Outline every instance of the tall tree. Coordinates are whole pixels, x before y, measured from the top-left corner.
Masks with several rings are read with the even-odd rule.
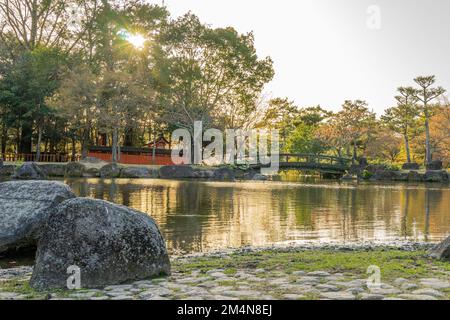
[[[441,87],[432,87],[436,82],[434,74],[433,76],[423,76],[413,79],[420,88],[415,91],[414,95],[422,104],[422,110],[425,120],[426,146],[426,163],[430,163],[432,160],[431,139],[430,132],[430,118],[431,116],[430,103],[437,98],[444,94],[447,91]]]
[[[340,112],[335,115],[337,119],[336,124],[343,129],[343,133],[351,142],[353,149],[353,159],[357,161],[357,153],[358,143],[362,143],[364,137],[368,138],[368,135],[375,122],[376,118],[375,114],[368,109],[367,101],[358,100],[352,101],[347,99],[344,103]]]
[[[417,133],[419,110],[417,103],[418,99],[416,97],[414,88],[410,87],[399,87],[398,91],[400,95],[396,97],[398,102],[397,106],[387,109],[381,119],[385,123],[387,124],[390,129],[402,135],[404,140],[405,149],[408,163],[411,163],[410,140],[411,135]]]
[[[213,29],[201,23],[195,15],[187,14],[172,22],[160,35],[162,45],[159,66],[159,84],[161,91],[160,100],[166,111],[165,117],[168,122],[178,127],[185,128],[192,133],[194,121],[202,121],[205,129],[215,124],[220,127],[228,127],[239,126],[255,109],[255,102],[259,97],[264,85],[272,79],[274,73],[271,58],[259,59],[255,50],[253,33],[240,35],[233,28]]]

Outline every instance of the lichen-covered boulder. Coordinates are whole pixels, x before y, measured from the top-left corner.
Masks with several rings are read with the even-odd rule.
[[[48,174],[35,163],[33,162],[26,162],[16,170],[13,176],[14,179],[23,180],[44,180],[48,178]]]
[[[106,179],[117,178],[119,177],[121,172],[121,168],[119,165],[112,163],[113,164],[108,164],[104,166],[100,169],[100,177]]]
[[[82,288],[94,288],[157,276],[170,274],[170,262],[164,240],[154,220],[147,215],[129,208],[104,201],[85,198],[78,198],[64,201],[52,213],[38,245],[35,265],[30,284],[34,288],[40,290],[66,288],[69,268],[79,268]]]
[[[0,183],[0,252],[13,251],[36,246],[37,241],[51,211],[54,208],[63,201],[75,197],[71,189],[66,185],[58,182],[50,181],[12,181]]]
[[[430,253],[430,257],[443,260],[450,261],[450,236],[438,245],[431,249]]]
[[[145,167],[126,167],[121,170],[120,175],[121,178],[157,178],[158,176],[158,171],[156,170]]]
[[[65,176],[68,177],[75,177],[73,178],[79,177],[83,177],[86,170],[86,166],[81,163],[77,162],[69,162],[66,166]]]

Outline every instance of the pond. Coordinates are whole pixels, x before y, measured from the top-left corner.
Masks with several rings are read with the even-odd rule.
[[[257,182],[218,182],[155,180],[129,180],[73,179],[65,180],[74,190],[77,195],[107,200],[128,206],[147,213],[157,221],[172,253],[201,252],[246,246],[268,246],[274,244],[297,242],[343,243],[369,241],[388,242],[402,240],[439,242],[450,232],[450,185],[373,184],[347,183],[314,179],[292,179],[284,178],[279,181]]]

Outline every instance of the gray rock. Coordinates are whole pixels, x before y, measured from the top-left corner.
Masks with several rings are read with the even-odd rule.
[[[437,298],[431,296],[425,295],[406,294],[405,294],[400,294],[398,297],[402,299],[409,300],[437,300]]]
[[[80,161],[80,163],[85,164],[102,164],[106,165],[107,163],[107,162],[97,158],[93,157],[86,157]]]
[[[428,171],[425,173],[424,180],[426,182],[440,182],[438,183],[446,182],[449,180],[448,177],[448,175],[446,171]]]
[[[269,178],[267,176],[260,174],[255,174],[252,179],[252,180],[259,181],[267,181]]]
[[[65,176],[68,177],[83,177],[84,174],[86,170],[86,168],[82,163],[78,162],[69,162],[66,166]]]
[[[10,177],[14,175],[16,167],[13,165],[4,165],[0,167],[0,177]]]
[[[400,287],[403,291],[407,291],[417,289],[418,287],[418,285],[413,283],[402,283],[400,286]]]
[[[64,177],[66,172],[66,165],[65,163],[61,163],[59,164],[39,164],[39,166],[48,176],[55,177]]]
[[[49,217],[47,225],[39,242],[34,270],[30,283],[32,287],[39,290],[66,287],[67,276],[67,267],[75,265],[81,269],[81,288],[92,288],[122,283],[133,280],[141,280],[164,274],[170,274],[170,263],[164,240],[154,220],[147,215],[132,209],[103,201],[84,198],[78,198],[65,201],[58,206]]]
[[[83,175],[83,177],[92,177],[97,178],[95,177],[100,177],[100,170],[98,168],[92,167],[91,168],[87,168]]]
[[[402,170],[419,170],[420,168],[419,164],[415,163],[404,163],[402,166]]]
[[[384,295],[374,294],[363,293],[362,295],[361,293],[361,300],[382,300],[386,297]]]
[[[71,189],[66,185],[58,182],[50,181],[11,181],[9,182],[0,183],[0,252],[31,247],[35,247],[43,227],[52,209],[65,200],[76,197]]]
[[[355,300],[355,296],[352,293],[348,292],[324,292],[326,293],[321,293],[321,297],[326,299],[335,300]]]
[[[149,168],[145,167],[126,167],[121,170],[120,175],[121,178],[157,178],[158,176],[158,172]]]
[[[159,169],[159,176],[164,179],[178,179],[193,178],[195,177],[195,173],[194,169],[190,166],[185,165],[182,165],[178,166],[164,166]]]
[[[424,175],[419,173],[416,171],[410,171],[408,174],[408,181],[411,182],[419,182],[423,181],[424,177]]]
[[[22,165],[22,166],[18,168],[13,176],[14,179],[25,180],[43,180],[47,179],[48,176],[44,170],[39,167],[36,163],[32,162],[27,162]]]
[[[421,279],[420,282],[423,286],[435,289],[446,289],[450,288],[450,282],[444,280],[432,278],[424,278],[426,279]]]
[[[229,168],[220,168],[215,170],[214,171],[213,179],[222,181],[227,180],[231,181],[235,180],[235,171]]]
[[[429,253],[430,257],[434,258],[435,259],[440,259],[448,261],[450,261],[450,235],[449,237],[439,244],[432,249],[431,249]]]
[[[398,181],[404,179],[401,172],[390,170],[377,170],[374,174],[370,179],[370,180],[375,181],[393,181],[397,180]]]
[[[426,165],[426,169],[429,170],[442,170],[443,168],[443,164],[441,160],[435,160],[433,161],[432,161]]]
[[[423,295],[432,296],[438,298],[444,297],[444,294],[437,290],[429,288],[424,288],[426,289],[421,289],[413,291],[412,294],[419,295]]]
[[[121,167],[118,165],[113,163],[103,166],[100,170],[100,177],[106,179],[117,178],[120,176],[121,172]]]
[[[205,179],[210,179],[214,177],[214,170],[195,169],[194,169],[194,178]]]

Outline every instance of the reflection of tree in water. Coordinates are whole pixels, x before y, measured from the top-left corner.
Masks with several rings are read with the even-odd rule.
[[[137,180],[109,180],[89,179],[69,182],[77,194],[114,201],[148,213],[157,221],[171,249],[186,251],[200,251],[245,245],[267,245],[279,241],[320,239],[325,241],[334,240],[347,241],[352,240],[387,239],[400,236],[406,239],[417,238],[423,239],[426,234],[431,241],[447,231],[450,225],[448,205],[449,189],[427,189],[423,187],[352,185],[323,182],[319,184],[252,183],[209,183],[185,181]]]

